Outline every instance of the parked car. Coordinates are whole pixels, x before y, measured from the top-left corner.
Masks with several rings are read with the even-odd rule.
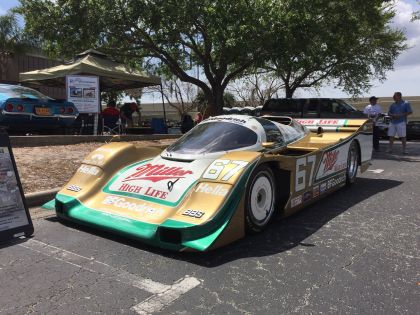
[[[367,119],[298,119],[301,123],[288,117],[255,117],[244,115],[220,115],[204,120],[164,150],[160,147],[139,147],[125,142],[111,142],[95,150],[86,157],[70,181],[59,191],[50,207],[54,206],[58,218],[103,230],[172,250],[191,250],[204,251],[225,245],[244,236],[246,232],[254,233],[265,229],[276,215],[288,216],[344,186],[352,184],[356,179],[359,167],[361,172],[365,172],[370,164],[372,149],[372,127]]]
[[[407,139],[410,140],[420,140],[420,121],[409,121],[407,124],[407,131],[406,129],[407,135]]]
[[[366,115],[349,104],[340,99],[326,98],[278,98],[276,99],[270,99],[265,102],[261,111],[261,115],[274,115],[287,116],[295,118],[366,118]]]
[[[0,84],[0,125],[7,128],[9,132],[18,132],[22,133],[26,132],[49,131],[62,131],[71,126],[74,122],[78,115],[78,111],[73,103],[62,100],[54,100],[33,89],[18,85]]]

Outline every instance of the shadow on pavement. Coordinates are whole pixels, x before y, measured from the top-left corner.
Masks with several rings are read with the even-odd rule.
[[[388,147],[386,143],[381,143],[380,150],[382,151],[377,152],[373,151],[372,159],[377,160],[388,160],[404,162],[420,162],[420,142],[407,142],[407,154],[402,154],[402,147],[401,143],[394,143],[392,153],[387,153],[386,151]]]
[[[92,234],[136,248],[166,257],[191,263],[210,268],[218,266],[245,257],[261,257],[279,253],[298,246],[312,247],[317,246],[303,241],[331,220],[355,205],[374,195],[393,188],[403,183],[395,180],[384,179],[358,178],[353,186],[343,188],[295,214],[285,219],[276,218],[269,227],[261,233],[250,235],[227,246],[208,252],[174,252],[150,246],[139,241],[135,241],[117,235],[113,235],[108,232],[98,230],[67,221],[59,220],[55,217],[45,219],[52,222],[59,222],[63,225]]]
[[[29,240],[31,237],[27,238],[16,238],[9,240],[0,242],[0,250],[8,247],[13,246],[20,244],[22,244]]]
[[[350,208],[374,195],[393,188],[403,183],[395,180],[383,179],[357,178],[356,184],[350,187],[346,187],[306,208],[292,216],[284,219],[276,219],[264,232],[254,235],[248,235],[243,239],[238,241],[223,248],[211,252],[199,254],[186,253],[180,254],[177,258],[210,268],[235,260],[246,257],[261,257],[279,253],[288,250],[297,246],[314,247],[315,245],[303,241],[307,238],[336,217]]]

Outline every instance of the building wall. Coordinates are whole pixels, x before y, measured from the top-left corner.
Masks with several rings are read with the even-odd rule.
[[[6,68],[4,72],[0,74],[0,83],[15,84],[20,84],[19,79],[19,73],[24,72],[35,70],[43,69],[59,65],[62,61],[49,59],[43,56],[35,54],[31,54],[27,53],[29,54],[13,55],[8,59]],[[38,90],[42,93],[53,98],[60,99],[65,99],[66,97],[65,88],[41,87]]]

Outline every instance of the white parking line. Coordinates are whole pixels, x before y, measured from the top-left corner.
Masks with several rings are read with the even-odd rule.
[[[384,170],[385,169],[373,169],[371,170],[367,170],[370,172],[378,174],[382,173]]]
[[[33,239],[29,239],[24,243],[18,245],[28,249],[52,258],[85,270],[98,273],[106,277],[113,278],[120,282],[143,290],[153,294],[153,295],[144,301],[131,308],[140,314],[149,314],[164,309],[181,296],[193,288],[199,285],[200,281],[194,277],[186,276],[180,279],[172,285],[166,285],[128,272],[111,266],[105,263],[99,261],[92,257],[86,257]]]
[[[167,291],[152,295],[151,297],[131,308],[134,309],[133,310],[142,315],[149,314],[161,311],[181,296],[195,287],[200,285],[200,281],[196,278],[188,276],[178,281],[167,290]]]

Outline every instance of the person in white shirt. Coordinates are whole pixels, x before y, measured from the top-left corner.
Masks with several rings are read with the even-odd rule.
[[[364,109],[363,113],[367,115],[368,118],[373,120],[374,125],[373,130],[373,147],[375,151],[379,151],[379,128],[377,125],[377,119],[382,112],[381,110],[381,106],[377,103],[378,98],[374,96],[373,96],[369,98],[370,105],[369,103]]]

